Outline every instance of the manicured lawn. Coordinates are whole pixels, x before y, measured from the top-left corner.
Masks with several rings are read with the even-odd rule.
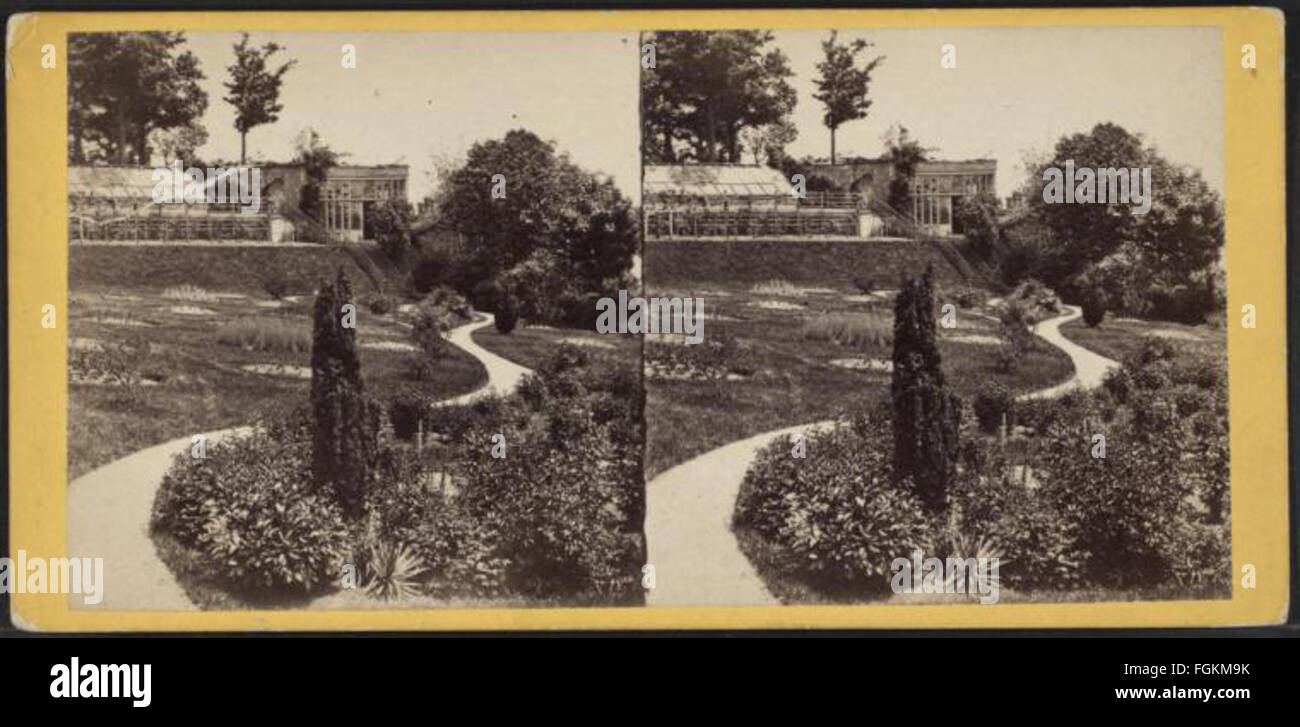
[[[240,367],[263,364],[309,368],[311,351],[296,344],[294,351],[272,346],[261,349],[217,341],[223,326],[262,322],[279,330],[300,327],[310,342],[310,297],[274,308],[265,294],[229,292],[229,297],[182,300],[162,297],[163,287],[147,281],[130,288],[72,288],[69,338],[84,347],[111,347],[130,340],[148,344],[148,356],[129,367],[152,384],[129,387],[99,383],[69,382],[68,473],[71,479],[139,449],[194,433],[251,423],[267,415],[280,415],[308,403],[309,379],[253,373]],[[424,354],[396,349],[409,342],[409,334],[398,314],[378,315],[359,305],[357,319],[362,374],[368,394],[382,401],[401,391],[413,391],[433,401],[471,391],[486,382],[486,373],[476,360],[453,346],[438,363],[437,375],[424,382],[411,378],[412,359]],[[83,348],[68,351],[72,358],[94,353]]]
[[[776,293],[787,286],[764,285],[758,290],[747,284],[681,284],[656,280],[654,269],[647,269],[647,296],[686,296],[703,298],[706,315],[703,346],[731,338],[733,353],[717,355],[715,364],[739,370],[731,375],[691,381],[657,375],[658,362],[689,354],[683,344],[647,341],[645,350],[647,403],[647,477],[723,444],[778,428],[817,421],[860,410],[889,395],[890,372],[871,368],[869,363],[889,361],[893,346],[886,340],[860,340],[848,346],[816,335],[822,327],[813,322],[827,316],[867,318],[872,310],[892,322],[889,293],[870,299],[847,289],[797,288]],[[940,329],[940,349],[948,385],[968,399],[987,381],[1000,381],[1018,394],[1062,382],[1073,373],[1068,356],[1044,343],[1019,359],[1015,372],[999,372],[990,338],[997,336],[997,324],[971,310],[957,310],[955,329]],[[854,358],[866,364],[858,370],[835,364]]]
[[[562,344],[569,343],[595,357],[609,357],[626,362],[639,360],[641,353],[640,337],[631,335],[601,334],[585,330],[522,325],[508,334],[503,334],[491,327],[480,329],[472,334],[473,340],[485,348],[517,364],[536,370],[543,365]]]
[[[1206,325],[1189,325],[1160,321],[1149,321],[1123,318],[1117,319],[1108,316],[1095,328],[1088,327],[1079,319],[1061,327],[1061,331],[1067,338],[1112,359],[1122,361],[1141,348],[1144,339],[1149,336],[1161,338],[1170,344],[1180,359],[1198,362],[1207,361],[1226,366],[1226,349],[1227,333],[1225,328]]]

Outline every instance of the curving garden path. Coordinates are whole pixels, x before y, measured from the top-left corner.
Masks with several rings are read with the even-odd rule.
[[[1098,354],[1066,338],[1060,331],[1061,326],[1080,318],[1082,313],[1078,306],[1061,306],[1066,309],[1065,314],[1039,322],[1035,332],[1038,336],[1067,354],[1071,359],[1074,369],[1074,375],[1068,380],[1058,385],[1032,392],[1019,397],[1023,400],[1055,398],[1075,389],[1090,389],[1101,385],[1103,379],[1110,370],[1121,366],[1118,362]]]
[[[80,595],[71,596],[72,607],[105,610],[198,610],[157,555],[148,530],[155,494],[176,455],[187,453],[193,445],[192,434],[138,451],[79,477],[67,487],[68,552],[70,556],[104,558],[103,601],[95,606],[85,606]],[[479,360],[487,371],[488,381],[473,392],[436,403],[435,405],[463,404],[490,393],[509,394],[530,371],[482,348],[471,340],[472,332],[495,324],[492,314],[485,314],[487,319],[459,326],[448,333],[448,340]],[[242,426],[204,433],[208,446],[227,436],[247,434],[252,427]]]
[[[741,551],[730,527],[737,497],[745,475],[757,453],[772,442],[799,433],[806,435],[835,426],[834,419],[765,433],[719,447],[669,469],[647,483],[645,527],[649,563],[655,568],[655,588],[647,591],[648,606],[778,605],[777,600],[767,589],[751,563]],[[1060,326],[1082,316],[1079,308],[1065,305],[1066,313],[1040,322],[1034,333],[1069,355],[1076,373],[1064,383],[1027,394],[1023,398],[1051,398],[1076,388],[1097,386],[1108,369],[1120,365],[1066,339],[1059,331]]]

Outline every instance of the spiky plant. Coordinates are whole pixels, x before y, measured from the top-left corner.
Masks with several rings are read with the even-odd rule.
[[[367,567],[367,593],[383,600],[397,600],[410,598],[419,594],[419,577],[428,570],[421,558],[404,544],[394,545],[381,542],[371,547]]]

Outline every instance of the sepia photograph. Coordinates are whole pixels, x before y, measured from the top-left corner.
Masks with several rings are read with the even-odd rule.
[[[638,59],[635,33],[161,32],[73,33],[67,38],[68,392],[68,549],[101,558],[103,593],[69,597],[73,608],[119,611],[635,606],[643,604],[643,425],[639,334],[598,335],[595,301],[639,289]]]
[[[933,701],[935,657],[969,638],[982,667],[961,672],[965,691],[1015,704],[1207,706],[1287,701],[1300,625],[1291,383],[1289,217],[1300,196],[1291,178],[1288,11],[1273,7],[1036,7],[1026,4],[740,6],[402,3],[383,6],[194,0],[114,8],[111,1],[20,0],[5,12],[6,476],[0,501],[0,677],[40,712],[221,713],[375,718],[377,698],[444,693],[470,701],[524,711],[582,688],[581,711],[626,711],[630,684],[662,682],[638,655],[591,675],[592,658],[538,660],[529,645],[630,638],[638,649],[674,649],[680,681],[714,683],[722,663],[732,680],[790,695],[864,693]],[[804,642],[873,639],[875,669],[773,669],[808,661]],[[500,675],[518,638],[524,678]],[[694,660],[686,639],[724,643]]]
[[[1279,623],[1289,608],[1286,363],[1284,25],[1275,12],[1226,8],[1197,10],[871,10],[743,11],[27,13],[8,22],[7,106],[7,219],[10,350],[9,533],[0,561],[0,606],[19,632],[695,632],[1248,627]],[[82,665],[61,654],[69,694]]]
[[[1224,234],[1224,62],[1220,29],[1209,27],[937,27],[643,32],[640,106],[645,289],[649,296],[690,301],[706,327],[699,344],[667,334],[645,336],[646,538],[657,581],[649,606],[907,605],[1206,600],[1232,597]]]

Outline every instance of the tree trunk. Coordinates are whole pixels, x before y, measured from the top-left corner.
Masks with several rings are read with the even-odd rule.
[[[141,126],[137,133],[136,151],[137,153],[137,163],[142,166],[147,166],[149,163],[149,149],[147,139],[149,129],[145,126]]]
[[[246,156],[246,139],[247,131],[241,131],[241,147],[240,166],[243,166],[245,164]]]
[[[831,165],[835,165],[836,161],[836,127],[830,127],[830,138],[831,142],[830,155],[830,159]]]
[[[116,147],[113,155],[114,163],[121,165],[126,164],[128,141],[126,111],[124,104],[118,102],[115,114],[115,125]]]
[[[706,161],[713,162],[718,161],[717,132],[713,106],[706,106],[706,137],[705,139],[707,151],[706,150],[707,157]]]

